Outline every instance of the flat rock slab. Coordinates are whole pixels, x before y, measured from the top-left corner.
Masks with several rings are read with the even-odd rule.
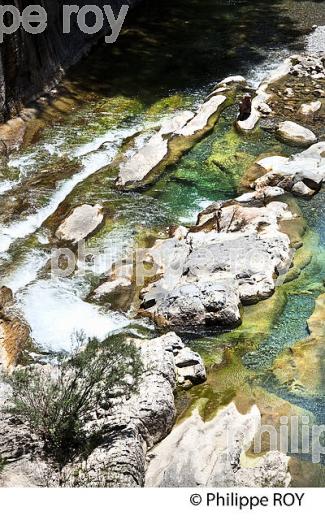
[[[239,413],[233,402],[220,411],[212,421],[203,421],[196,408],[191,416],[175,427],[171,434],[150,452],[150,461],[146,474],[146,487],[274,487],[287,487],[292,479],[288,470],[289,457],[278,451],[273,451],[255,459],[253,467],[245,467],[241,461],[241,456],[250,446],[261,425],[261,414],[255,404],[245,416]]]
[[[230,88],[225,88],[226,92],[225,95],[219,95],[214,91],[205,102],[201,106],[196,113],[189,111],[184,111],[165,122],[159,131],[144,144],[136,153],[121,164],[116,182],[117,187],[128,189],[134,189],[150,183],[154,177],[163,172],[167,166],[173,164],[188,150],[198,141],[204,137],[214,126],[222,109],[226,104],[228,97],[237,87]]]
[[[195,117],[190,120],[184,127],[177,132],[180,135],[187,137],[192,136],[196,133],[204,129],[207,124],[208,124],[209,120],[214,114],[218,112],[221,107],[226,101],[227,97],[223,95],[214,96],[202,105]]]
[[[174,133],[181,129],[194,115],[191,111],[184,111],[165,123],[157,134],[156,134],[133,156],[127,161],[121,165],[117,181],[117,186],[124,186],[130,183],[136,183],[141,181],[149,175],[168,155],[168,139],[169,135]]]
[[[308,146],[313,144],[317,142],[317,138],[315,134],[310,130],[294,122],[290,121],[285,121],[278,126],[277,135],[283,140],[290,144],[301,146]]]
[[[70,216],[66,218],[56,231],[55,235],[59,240],[73,242],[74,244],[86,238],[91,234],[102,224],[104,217],[103,208],[99,205],[92,206],[86,204],[74,209]]]

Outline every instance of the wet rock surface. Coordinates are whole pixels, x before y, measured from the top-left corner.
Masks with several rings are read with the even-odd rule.
[[[88,205],[84,205],[74,209],[70,216],[66,218],[62,224],[60,225],[55,234],[56,238],[62,241],[69,241],[75,244],[91,235],[103,222],[104,218],[103,208],[99,205],[92,206]]]
[[[316,300],[314,312],[307,322],[309,334],[306,339],[296,342],[291,348],[284,351],[275,362],[273,366],[273,372],[281,384],[287,386],[295,395],[310,395],[321,396],[323,391],[323,381],[322,366],[324,358],[324,351],[325,329],[324,321],[325,311],[325,294],[321,294]]]

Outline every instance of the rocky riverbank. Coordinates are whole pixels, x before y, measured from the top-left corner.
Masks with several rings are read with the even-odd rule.
[[[310,118],[304,142],[298,144],[306,149],[287,157],[266,153],[252,161],[242,181],[242,193],[227,200],[218,200],[199,213],[196,225],[177,225],[151,234],[144,250],[135,248],[121,266],[114,265],[90,291],[88,300],[106,304],[105,312],[113,307],[133,318],[148,318],[160,328],[180,332],[216,331],[225,333],[245,323],[246,309],[252,309],[251,323],[256,323],[255,311],[260,301],[271,306],[279,287],[299,276],[301,267],[308,264],[305,242],[305,224],[292,199],[291,193],[310,197],[320,191],[324,177],[324,146],[319,124],[323,119],[323,95],[312,101],[299,86],[296,96],[304,118],[310,111],[318,116]],[[106,486],[141,486],[146,485],[161,486],[165,485],[284,486],[290,483],[288,454],[266,451],[253,464],[244,457],[260,427],[262,413],[253,397],[243,413],[229,395],[209,421],[196,410],[172,430],[177,416],[174,395],[205,382],[206,374],[201,357],[172,332],[154,339],[137,339],[135,343],[143,359],[144,373],[138,394],[130,399],[115,402],[108,412],[104,407],[87,425],[100,431],[98,444],[83,458],[77,457],[60,471],[45,459],[43,447],[25,424],[18,424],[4,411],[1,416],[1,427],[5,433],[0,443],[0,458],[5,462],[0,477],[3,486],[19,485]],[[111,182],[116,196],[136,198],[141,190],[147,190],[166,174],[167,167],[177,163],[183,155],[209,135],[219,123],[221,113],[227,108],[234,109],[248,86],[243,78],[236,76],[220,82],[201,106],[192,111],[183,110],[164,120],[157,130],[134,134],[125,141],[113,164],[94,172],[92,181]],[[260,132],[258,124],[283,142],[283,129],[295,131],[292,143],[297,144],[299,117],[288,124],[276,95],[273,106],[270,91],[286,81],[285,88],[293,90],[302,76],[312,82],[322,82],[323,62],[294,57],[285,63],[285,75],[277,75],[261,89],[268,96],[263,105],[253,103],[254,131]],[[69,207],[72,197],[53,211],[48,222],[48,245],[71,243],[74,248],[80,239],[95,238],[115,217],[114,210],[108,213],[106,205],[93,197],[89,203]],[[16,333],[22,322],[14,322],[8,313],[13,295],[3,290],[0,346],[7,357],[5,365],[11,367],[20,360],[18,355],[28,342],[29,329],[24,329],[22,335]],[[288,360],[279,358],[274,365],[274,372],[281,381],[281,362],[298,380],[301,367],[297,360],[295,370]],[[134,252],[144,267],[143,279],[140,283],[134,267]],[[224,433],[230,429],[235,436],[235,446],[228,445]],[[234,119],[238,139],[253,129],[239,128]],[[2,384],[1,393],[3,403],[9,388]],[[200,457],[193,457],[193,451],[199,446]],[[241,366],[235,376],[239,381],[243,370]]]
[[[11,388],[6,385],[0,387],[1,409],[0,422],[2,434],[0,445],[0,457],[6,467],[0,472],[0,484],[5,487],[18,486],[69,486],[80,487],[141,486],[144,482],[147,450],[165,437],[172,429],[176,416],[174,393],[177,385],[187,388],[204,382],[206,378],[205,370],[200,356],[184,346],[180,339],[173,332],[152,340],[133,340],[135,347],[139,350],[143,364],[143,373],[138,391],[129,401],[123,398],[113,399],[111,403],[106,403],[87,424],[88,431],[98,431],[96,446],[88,455],[72,462],[58,472],[55,462],[48,459],[43,451],[43,445],[35,434],[31,433],[27,424],[22,423],[3,410]],[[44,366],[39,365],[39,370],[44,370]]]

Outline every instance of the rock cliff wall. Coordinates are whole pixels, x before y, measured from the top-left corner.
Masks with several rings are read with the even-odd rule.
[[[0,46],[0,122],[5,120],[17,113],[23,104],[27,103],[52,87],[67,68],[77,62],[102,35],[109,32],[108,23],[104,24],[103,30],[95,35],[87,35],[80,31],[75,18],[71,17],[71,34],[63,34],[62,27],[62,10],[65,0],[38,0],[37,4],[45,8],[48,15],[48,27],[42,34],[34,35],[29,34],[21,28],[13,34],[4,36],[4,41]],[[94,1],[78,0],[73,3],[81,7],[88,4],[96,4],[100,7],[110,4],[115,12],[119,12],[120,6],[128,4],[131,8],[142,0],[100,0]],[[34,3],[27,0],[11,0],[5,4],[13,4],[22,12],[25,7]]]

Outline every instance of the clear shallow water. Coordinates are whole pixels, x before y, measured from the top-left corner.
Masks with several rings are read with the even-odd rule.
[[[193,224],[198,212],[212,201],[234,197],[237,191],[241,176],[256,156],[266,151],[291,153],[266,133],[245,140],[239,138],[231,128],[237,108],[226,110],[214,132],[185,156],[146,192],[122,194],[112,187],[114,173],[108,166],[118,154],[125,139],[140,130],[149,130],[178,110],[197,107],[214,83],[229,74],[245,74],[254,85],[267,76],[288,53],[301,51],[307,44],[307,34],[313,24],[325,24],[325,14],[319,2],[271,1],[236,1],[219,3],[214,0],[165,0],[163,6],[149,2],[132,15],[116,47],[99,46],[90,57],[69,73],[61,90],[68,100],[73,97],[78,101],[71,105],[62,101],[47,117],[48,124],[39,138],[25,149],[12,157],[8,168],[0,171],[0,270],[1,282],[13,289],[17,299],[17,309],[30,324],[33,341],[43,350],[57,351],[71,348],[73,333],[82,330],[88,335],[100,338],[131,325],[129,317],[88,301],[87,296],[114,261],[127,255],[139,241],[151,240],[173,223]],[[284,349],[307,335],[306,321],[312,311],[325,275],[322,269],[310,269],[295,294],[288,289],[287,301],[273,325],[271,316],[256,309],[252,311],[253,326],[248,316],[246,329],[227,335],[210,334],[191,343],[203,353],[209,368],[209,382],[191,393],[193,401],[204,398],[208,415],[230,400],[255,395],[262,389],[314,413],[317,421],[323,421],[322,397],[297,396],[276,382],[271,370],[273,361]],[[99,250],[97,265],[87,264],[84,275],[77,271],[68,279],[51,278],[48,267],[51,250],[49,240],[62,215],[81,203],[101,203],[108,212],[104,228],[87,244]],[[319,194],[314,200],[300,203],[309,225],[320,237],[320,250],[325,245],[324,194]],[[273,326],[262,334],[259,329],[259,317]],[[307,45],[315,45],[317,35]]]

